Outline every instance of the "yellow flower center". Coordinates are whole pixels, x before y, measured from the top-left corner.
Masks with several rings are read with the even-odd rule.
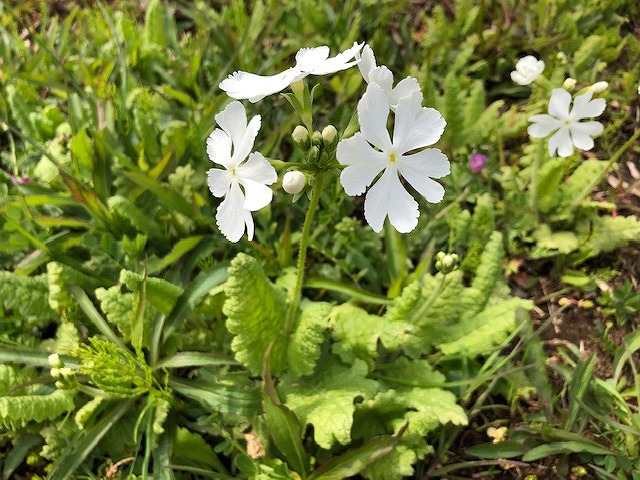
[[[389,152],[389,159],[390,163],[395,163],[397,162],[397,158],[395,152],[391,152],[390,154]]]

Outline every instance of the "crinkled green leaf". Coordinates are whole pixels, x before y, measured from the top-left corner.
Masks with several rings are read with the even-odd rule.
[[[534,233],[534,237],[536,241],[536,246],[532,249],[530,254],[532,258],[540,258],[559,254],[568,254],[577,250],[580,246],[580,240],[574,231],[557,231],[553,232],[547,224],[541,224]]]
[[[631,242],[636,242],[640,241],[640,223],[636,216],[604,216],[598,217],[592,220],[589,225],[583,225],[587,231],[583,233],[587,238],[586,244],[580,246],[580,250],[585,252],[591,257],[603,252],[609,252],[627,245]]]
[[[557,206],[560,196],[560,185],[564,174],[567,161],[563,157],[545,158],[537,174],[536,197],[538,210],[543,213],[547,213]]]
[[[390,321],[377,315],[372,315],[361,308],[350,304],[344,304],[334,308],[331,313],[331,332],[334,339],[333,350],[344,362],[349,363],[358,358],[365,361],[371,365],[378,354],[378,344],[379,340],[388,350],[394,350],[411,342],[410,335],[412,331],[412,326],[403,320]]]
[[[167,315],[172,311],[178,299],[184,291],[181,287],[174,284],[162,278],[156,277],[146,277],[146,297],[148,302],[160,312]],[[143,279],[143,275],[123,269],[120,273],[120,282],[125,284],[127,288],[133,291],[137,291]]]
[[[499,232],[493,232],[484,247],[480,260],[470,287],[464,290],[461,303],[468,307],[465,311],[465,316],[473,315],[485,308],[496,286],[502,275],[502,261],[504,254],[504,250],[502,244],[502,234]]]
[[[77,303],[70,294],[69,287],[73,285],[81,287],[84,290],[93,290],[101,285],[100,281],[63,263],[55,262],[49,262],[47,265],[47,278],[49,285],[49,305],[54,309],[64,314],[67,311],[72,311],[77,308]]]
[[[150,237],[161,237],[162,233],[161,226],[151,218],[148,213],[144,212],[139,208],[129,199],[120,195],[115,195],[107,199],[107,204],[113,215],[114,219],[121,225],[126,226],[125,231],[131,230],[142,233]]]
[[[56,390],[47,395],[30,395],[8,396],[0,397],[0,424],[8,428],[13,428],[26,425],[29,421],[41,422],[48,420],[52,420],[67,412],[72,411],[75,407],[73,400],[76,392],[75,390]]]
[[[287,357],[287,345],[289,341],[285,327],[287,312],[287,300],[285,291],[269,281],[257,260],[241,252],[231,263],[228,274],[229,278],[225,285],[225,292],[227,299],[222,310],[227,317],[227,328],[234,336],[231,346],[238,361],[247,367],[252,374],[257,375],[261,373],[265,354],[271,342],[275,341],[271,354],[271,369],[276,375],[285,368]]]
[[[560,195],[558,208],[556,210],[559,219],[567,218],[574,213],[571,206],[576,206],[592,192],[594,178],[601,178],[611,166],[608,162],[595,159],[589,159],[582,162],[571,175],[571,176],[560,185]]]
[[[293,374],[299,376],[306,375],[310,375],[313,371],[320,354],[320,350],[324,337],[324,333],[328,326],[329,313],[331,312],[332,305],[325,302],[309,302],[302,305],[302,310],[296,330],[291,337],[287,350],[289,368]]]
[[[6,271],[0,271],[0,300],[6,309],[13,310],[25,319],[32,319],[43,323],[48,320],[60,317],[49,305],[48,299],[49,295],[49,288],[46,275],[31,276],[23,275],[19,275]]]
[[[351,430],[356,401],[372,398],[377,391],[378,385],[376,381],[366,378],[367,372],[366,362],[356,359],[350,367],[341,363],[334,357],[328,357],[321,362],[318,369],[310,376],[302,378],[294,382],[283,379],[281,392],[285,397],[284,404],[294,412],[304,425],[311,424],[314,428],[314,437],[317,444],[327,449],[336,444],[347,445],[351,440]]]
[[[4,396],[9,394],[10,390],[27,382],[35,377],[35,372],[29,368],[25,368],[21,366],[5,364],[0,364],[0,397]]]
[[[180,462],[186,462],[198,465],[203,465],[215,468],[219,471],[225,472],[226,470],[213,449],[204,439],[199,433],[192,432],[185,428],[179,427],[176,430],[176,436],[173,451],[174,457]]]
[[[466,320],[455,332],[451,332],[451,338],[455,334],[463,334],[454,340],[439,344],[438,348],[446,355],[460,353],[470,357],[488,352],[505,340],[516,325],[516,312],[518,308],[531,309],[533,306],[532,301],[518,298],[510,298],[499,303],[492,305],[473,317]]]

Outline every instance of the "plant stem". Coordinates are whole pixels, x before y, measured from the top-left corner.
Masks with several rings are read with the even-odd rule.
[[[537,176],[540,166],[544,149],[544,143],[539,140],[538,145],[533,161],[531,175],[531,181],[529,191],[530,196],[529,200],[530,208],[534,214],[537,221],[538,219],[538,206],[537,202],[538,188]]]
[[[311,228],[315,212],[318,206],[322,188],[324,172],[318,172],[315,178],[315,183],[312,188],[312,193],[308,209],[306,214],[301,237],[297,265],[297,278],[295,288],[291,298],[287,315],[285,334],[291,333],[294,325],[296,313],[300,300],[305,270],[306,260],[306,254],[308,246]]]

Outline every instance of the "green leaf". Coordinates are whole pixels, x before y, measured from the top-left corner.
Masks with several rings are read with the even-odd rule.
[[[519,307],[529,310],[534,306],[530,299],[510,298],[499,303],[491,305],[481,312],[468,320],[456,330],[451,332],[451,336],[467,331],[454,340],[439,344],[438,348],[446,355],[460,354],[470,357],[489,352],[502,343],[514,329],[516,325],[516,312]]]
[[[36,320],[43,323],[49,320],[57,319],[59,316],[49,305],[48,299],[49,295],[49,288],[46,274],[35,276],[19,275],[6,271],[0,271],[0,301],[4,309],[13,310],[25,320]]]
[[[513,441],[501,441],[503,442],[493,443],[477,444],[465,449],[465,453],[482,458],[494,459],[505,458],[513,458],[524,454],[530,450],[532,446]]]
[[[220,472],[226,472],[226,469],[211,446],[205,440],[200,434],[191,431],[186,428],[181,427],[177,427],[175,441],[173,449],[173,455],[176,460],[181,461],[187,461],[193,464],[206,466],[215,469]]]
[[[302,311],[295,331],[292,335],[287,348],[287,355],[289,368],[293,374],[298,376],[309,375],[313,372],[320,354],[320,349],[324,339],[324,333],[328,326],[329,315],[333,306],[326,302],[302,302]]]
[[[586,243],[581,246],[579,256],[583,257],[588,254],[589,258],[604,252],[610,252],[627,245],[632,242],[640,241],[640,222],[634,214],[626,217],[622,216],[606,216],[596,217],[587,224],[587,221],[582,228],[583,234],[587,239]]]
[[[180,287],[162,278],[154,277],[146,277],[140,274],[126,270],[121,270],[119,279],[120,283],[124,283],[131,291],[135,291],[139,290],[143,279],[146,284],[146,297],[149,303],[160,312],[166,315],[170,314],[184,290]]]
[[[76,390],[55,390],[51,393],[46,395],[30,395],[8,396],[0,397],[0,424],[7,428],[11,428],[22,427],[31,421],[38,422],[42,422],[46,420],[52,420],[67,412],[71,411],[75,408],[74,401]]]
[[[144,234],[150,237],[161,238],[162,234],[161,226],[153,220],[149,213],[143,211],[136,206],[132,201],[125,197],[120,195],[115,195],[107,199],[107,204],[115,219],[119,220],[120,225],[125,225],[130,229]]]
[[[268,356],[265,362],[264,383],[262,401],[265,418],[269,433],[274,443],[282,453],[287,464],[305,479],[310,469],[310,459],[303,446],[302,439],[304,432],[301,423],[294,413],[286,406],[281,403],[274,385],[269,366]]]
[[[552,456],[569,453],[590,453],[596,455],[608,455],[615,454],[610,449],[590,443],[577,441],[566,441],[564,442],[552,442],[532,448],[522,456],[522,461],[529,462]]]
[[[347,452],[322,465],[309,476],[307,480],[341,480],[358,474],[373,462],[383,457],[393,451],[398,444],[408,425],[406,424],[394,434],[389,436],[382,436],[374,438],[361,447]]]
[[[105,415],[92,428],[82,431],[81,437],[70,442],[70,446],[64,455],[56,460],[52,465],[52,469],[48,477],[49,480],[65,480],[73,477],[80,466],[93,451],[100,441],[118,422],[133,405],[133,400],[124,400],[118,402],[113,408],[105,410]]]
[[[257,260],[241,252],[231,263],[228,274],[229,278],[225,285],[226,300],[222,309],[227,318],[227,328],[234,336],[231,346],[238,361],[247,367],[252,374],[259,375],[262,370],[265,355],[270,344],[276,340],[271,353],[271,363],[274,374],[278,375],[286,366],[287,354],[288,332],[284,332],[287,313],[287,297],[284,289],[271,283],[266,276]]]
[[[254,389],[248,387],[220,384],[213,384],[209,382],[201,380],[192,381],[186,380],[173,380],[169,382],[169,386],[177,392],[189,398],[197,401],[207,409],[226,414],[231,414],[247,416],[255,415],[260,413],[260,402],[259,393]]]
[[[317,444],[327,449],[336,444],[348,445],[351,440],[351,429],[356,400],[372,398],[378,387],[377,381],[366,378],[367,368],[365,362],[356,359],[350,367],[336,361],[335,357],[329,357],[321,362],[313,375],[301,378],[297,382],[282,380],[282,390],[285,396],[285,405],[292,410],[304,424],[312,424],[314,428],[314,437]]]
[[[151,275],[165,268],[178,260],[187,253],[192,250],[200,244],[204,237],[203,235],[198,235],[180,239],[173,247],[169,254],[168,254],[162,259],[149,259],[148,273]]]
[[[559,157],[554,158],[546,158],[537,173],[537,183],[536,198],[538,209],[543,213],[549,213],[553,208],[557,206],[560,196],[560,185],[565,171],[566,159]]]
[[[547,224],[541,224],[534,233],[534,237],[536,241],[536,246],[532,249],[530,254],[532,258],[539,258],[559,254],[557,253],[566,254],[571,253],[578,249],[580,245],[580,241],[577,235],[571,231],[558,231],[552,232],[550,228]]]
[[[574,208],[578,206],[591,192],[593,187],[593,182],[595,178],[602,178],[611,166],[610,162],[602,161],[594,159],[589,159],[582,162],[573,173],[560,187],[560,204],[556,210],[558,219],[562,219],[569,218],[573,213]]]
[[[182,294],[178,299],[173,309],[167,318],[162,333],[165,342],[182,324],[192,312],[211,291],[213,289],[224,282],[227,277],[227,267],[224,263],[201,272]]]
[[[29,453],[34,447],[42,445],[42,439],[39,435],[33,434],[15,436],[12,442],[12,447],[9,451],[4,459],[4,464],[2,472],[2,480],[8,480],[11,478],[19,478],[18,476],[12,477],[12,473],[24,463]]]

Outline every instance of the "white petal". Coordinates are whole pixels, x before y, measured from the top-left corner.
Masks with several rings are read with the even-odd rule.
[[[244,187],[245,195],[245,200],[243,206],[246,209],[250,211],[256,211],[266,206],[271,202],[273,195],[273,191],[267,186],[262,183],[247,179],[239,179],[240,184]]]
[[[533,122],[527,129],[529,135],[534,138],[543,138],[562,126],[564,123],[556,118],[546,114],[539,114],[529,117],[529,121]]]
[[[554,134],[550,138],[548,147],[549,155],[553,156],[556,150],[557,150],[559,157],[567,157],[573,153],[573,144],[569,132],[569,127],[563,126]]]
[[[571,124],[569,128],[571,133],[571,137],[574,145],[578,148],[584,150],[590,150],[595,145],[592,136],[597,135],[603,131],[603,126],[599,122],[594,121],[590,122],[578,122]]]
[[[518,71],[512,71],[510,74],[511,80],[520,85],[528,85],[531,83],[530,79]]]
[[[213,162],[220,164],[228,168],[231,163],[232,151],[232,141],[228,134],[221,129],[217,128],[211,133],[206,142],[206,150],[209,157]]]
[[[277,174],[274,168],[262,154],[258,152],[254,152],[249,156],[248,160],[237,169],[238,177],[252,180],[267,185],[271,185],[277,181]]]
[[[401,157],[398,161],[398,169],[404,179],[419,193],[428,201],[432,203],[438,203],[444,198],[444,187],[431,179],[444,177],[450,173],[450,163],[446,156],[439,149],[427,149],[412,155]]]
[[[563,120],[569,119],[569,107],[572,99],[571,94],[567,91],[561,88],[557,88],[552,90],[552,94],[549,102],[548,111],[549,114]]]
[[[393,75],[391,71],[385,66],[380,66],[373,69],[369,72],[369,83],[375,83],[381,86],[388,98],[392,91],[393,85]]]
[[[386,125],[389,112],[389,104],[387,98],[379,84],[371,83],[358,103],[358,117],[362,133],[368,142],[384,151],[390,150],[391,146],[391,140]]]
[[[391,109],[395,111],[400,100],[405,97],[412,95],[416,93],[421,93],[420,86],[418,82],[415,78],[411,77],[407,77],[402,80],[394,87],[389,95],[389,98]]]
[[[374,231],[381,232],[385,219],[388,215],[392,225],[401,233],[408,233],[416,227],[419,215],[418,204],[402,185],[395,169],[389,167],[368,192],[366,196],[364,208],[365,218]]]
[[[303,48],[298,51],[295,57],[296,63],[295,68],[302,72],[310,73],[328,58],[330,51],[329,46],[319,46],[321,47]]]
[[[354,45],[350,48],[339,54],[334,57],[325,60],[311,71],[309,72],[315,75],[322,75],[332,73],[346,69],[357,63],[357,60],[353,60],[358,52],[361,50],[364,44],[358,44],[354,41]]]
[[[239,101],[234,101],[215,117],[219,125],[227,134],[232,139],[233,149],[231,160],[228,164],[227,168],[238,166],[249,154],[252,148],[261,124],[261,119],[259,115],[254,116],[248,124],[244,106]]]
[[[361,53],[359,51],[356,55],[356,60],[360,60],[358,64],[358,67],[364,79],[368,84],[369,80],[369,73],[377,66],[375,58],[373,51],[369,45],[365,45]]]
[[[421,92],[416,92],[410,96],[403,97],[399,103],[396,111],[393,143],[396,148],[403,153],[430,145],[438,141],[444,131],[446,123],[440,112],[432,108],[426,108],[421,106],[422,98]]]
[[[231,74],[224,80],[220,83],[219,87],[227,93],[231,97],[237,99],[248,99],[254,103],[268,95],[279,92],[286,88],[293,80],[299,72],[296,68],[290,68],[278,74],[269,76],[263,76],[242,71],[238,71]]]
[[[362,194],[380,172],[384,169],[387,164],[386,155],[382,152],[373,149],[365,139],[362,133],[358,132],[353,136],[347,139],[340,141],[337,148],[336,157],[339,163],[348,166],[341,172],[340,181],[344,189],[347,194],[353,196]]]
[[[228,170],[214,168],[207,170],[208,185],[210,192],[216,197],[221,197],[227,194],[230,188],[231,182],[231,176]]]
[[[237,169],[238,180],[244,188],[245,197],[244,208],[251,211],[259,210],[271,202],[273,194],[272,190],[266,186],[277,182],[277,175],[272,165],[258,152],[255,152],[250,155],[248,160]]]
[[[223,202],[218,207],[216,214],[216,222],[220,230],[228,240],[235,243],[240,240],[245,230],[245,225],[248,230],[250,225],[251,231],[250,240],[253,233],[253,222],[250,212],[243,208],[244,196],[238,184],[233,182],[229,191]]]
[[[601,98],[591,100],[593,92],[589,91],[584,94],[577,96],[574,100],[573,107],[569,117],[574,121],[586,118],[596,117],[602,114],[606,106],[606,101]]]

